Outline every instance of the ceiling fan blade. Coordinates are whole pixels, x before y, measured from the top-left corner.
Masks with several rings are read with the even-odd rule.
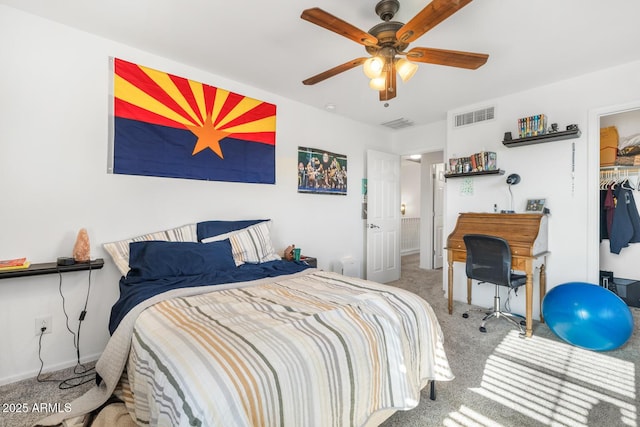
[[[396,97],[397,93],[396,76],[396,72],[394,67],[392,63],[388,63],[387,65],[385,86],[384,90],[379,91],[379,101],[387,101],[392,99]]]
[[[326,79],[353,68],[364,63],[368,58],[357,58],[328,70],[307,79],[303,81],[303,85],[313,85]]]
[[[366,32],[328,13],[321,9],[316,7],[302,11],[301,18],[345,37],[365,46],[376,46],[378,42],[377,38]]]
[[[405,43],[409,43],[414,41],[441,22],[471,2],[473,0],[434,0],[396,32],[396,36],[399,41]]]
[[[477,53],[449,50],[419,47],[416,47],[407,52],[407,59],[415,62],[428,63],[470,69],[476,69],[485,64],[490,55]]]

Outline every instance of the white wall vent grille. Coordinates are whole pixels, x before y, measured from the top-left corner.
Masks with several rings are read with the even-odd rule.
[[[479,122],[491,120],[495,118],[495,107],[489,107],[471,112],[463,113],[459,114],[454,117],[454,128],[470,125]]]

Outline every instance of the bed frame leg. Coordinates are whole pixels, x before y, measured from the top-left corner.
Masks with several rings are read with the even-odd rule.
[[[430,400],[436,400],[435,382],[435,381],[432,380],[430,383]]]

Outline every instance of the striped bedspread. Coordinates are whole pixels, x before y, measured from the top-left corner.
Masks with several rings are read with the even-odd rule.
[[[167,426],[322,426],[363,426],[370,424],[377,411],[409,409],[418,405],[422,388],[431,380],[453,380],[443,346],[442,332],[432,309],[424,300],[407,291],[333,273],[315,270],[311,273],[282,278],[248,287],[226,289],[202,294],[174,298],[157,303],[141,312],[134,326],[128,362],[119,390],[133,418],[140,424]]]

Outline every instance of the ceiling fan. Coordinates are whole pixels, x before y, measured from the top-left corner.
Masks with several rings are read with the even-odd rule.
[[[370,57],[357,58],[304,80],[303,84],[312,85],[363,64],[363,70],[370,79],[370,87],[379,91],[379,101],[386,101],[396,97],[396,71],[406,83],[415,73],[418,67],[414,62],[428,63],[470,69],[476,69],[486,63],[489,55],[477,53],[420,47],[415,47],[405,52],[409,44],[472,1],[473,0],[433,0],[406,24],[392,20],[400,5],[398,0],[382,0],[375,6],[375,12],[385,22],[375,25],[367,33],[319,8],[311,8],[303,11],[301,18],[343,36],[364,46]]]

